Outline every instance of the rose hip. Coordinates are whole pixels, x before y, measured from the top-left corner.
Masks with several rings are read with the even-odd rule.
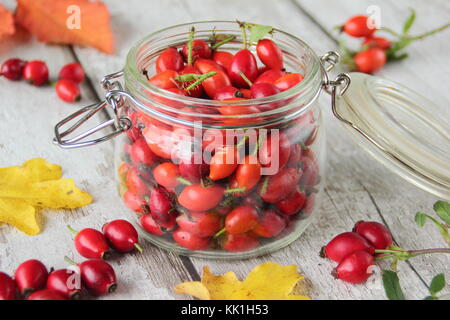
[[[108,263],[103,260],[97,259],[93,259],[82,262],[78,265],[82,281],[89,293],[95,296],[105,295],[105,294],[114,292],[117,287],[117,282],[115,273],[113,268]]]
[[[287,225],[286,219],[278,214],[273,210],[268,210],[264,212],[260,218],[258,223],[252,231],[255,234],[261,237],[268,238],[275,237],[281,233],[285,229]]]
[[[108,242],[113,249],[119,252],[129,252],[137,248],[141,253],[143,251],[142,247],[138,244],[139,240],[138,234],[136,230],[132,224],[125,220],[119,219],[107,223],[103,226],[102,230]]]
[[[303,209],[306,203],[307,198],[306,194],[297,188],[297,190],[291,195],[287,198],[276,203],[277,208],[283,213],[287,215],[293,215],[297,213],[302,209]]]
[[[266,66],[272,69],[279,70],[284,68],[282,51],[281,50],[276,43],[269,39],[263,39],[257,42],[256,51],[259,58]]]
[[[335,269],[332,273],[336,278],[350,283],[357,284],[365,282],[369,278],[372,273],[371,268],[374,264],[374,260],[373,256],[365,251],[357,251],[350,254],[343,259]]]
[[[191,212],[191,213],[178,216],[176,220],[180,228],[193,234],[200,237],[208,237],[212,236],[217,233],[220,229],[222,224],[220,217],[216,213],[212,212],[207,213],[199,212]]]
[[[139,138],[132,144],[130,152],[130,156],[132,161],[136,164],[143,164],[147,166],[151,166],[156,160],[156,157],[149,147],[145,139],[146,138]]]
[[[45,84],[48,83],[49,75],[48,67],[47,66],[45,62],[38,60],[35,60],[27,62],[23,70],[23,79],[27,81],[36,86],[40,86]]]
[[[271,203],[276,203],[289,197],[295,190],[295,188],[299,181],[301,176],[299,169],[293,168],[286,168],[279,171],[276,175],[265,177],[260,183],[258,187],[258,193],[264,201]]]
[[[242,76],[242,73],[248,80],[253,81],[258,77],[258,69],[256,60],[253,54],[247,49],[242,49],[235,54],[230,65],[228,73],[233,84],[238,87],[249,87],[249,85]]]
[[[45,288],[46,283],[48,275],[47,269],[43,263],[37,260],[28,260],[19,265],[15,272],[14,278],[18,289],[20,294],[25,298],[31,293],[38,290]]]
[[[165,228],[170,229],[175,221],[176,213],[171,200],[167,192],[162,188],[154,188],[151,193],[149,204],[151,215],[157,224]]]
[[[175,231],[174,231],[172,235],[174,240],[181,246],[188,249],[193,250],[204,250],[208,248],[210,246],[211,238],[205,237],[200,237],[180,228]]]
[[[357,233],[366,239],[370,244],[374,246],[375,249],[385,249],[393,243],[392,235],[388,229],[383,224],[376,222],[359,221],[354,225],[353,232]]]
[[[59,79],[61,79],[70,80],[76,83],[80,83],[84,81],[85,75],[84,69],[82,67],[79,63],[74,62],[72,63],[66,64],[66,65],[62,67],[59,73]]]
[[[76,249],[80,255],[86,258],[93,259],[108,259],[110,255],[110,249],[104,234],[97,230],[92,228],[87,228],[83,229],[78,232],[71,227],[67,226],[70,231],[75,235],[74,242]]]
[[[358,234],[354,232],[345,232],[338,235],[330,241],[327,245],[322,248],[321,255],[322,257],[326,257],[334,261],[339,263],[347,256],[357,251],[365,251],[369,254],[373,256],[375,248],[364,238]]]
[[[233,58],[233,54],[229,52],[225,51],[215,51],[213,55],[213,59],[216,63],[224,68],[224,69],[229,70]]]
[[[159,73],[163,72],[168,70],[179,71],[183,69],[184,65],[183,59],[180,53],[174,48],[167,48],[159,55],[156,61],[156,72]]]
[[[285,91],[293,87],[302,81],[304,77],[300,74],[296,73],[288,73],[290,74],[286,74],[275,81],[274,84],[280,91]]]
[[[148,232],[155,235],[161,235],[165,234],[165,233],[159,225],[157,225],[155,221],[150,214],[142,214],[140,218],[140,223],[143,228]]]
[[[218,185],[214,185],[205,187],[200,184],[193,184],[185,187],[178,197],[179,204],[189,210],[198,212],[202,212],[210,210],[217,206],[223,198],[224,193],[225,189]]]
[[[23,70],[27,62],[20,59],[14,58],[6,61],[1,65],[0,70],[0,76],[2,76],[8,79],[8,80],[17,81],[22,79],[23,74]]]
[[[225,238],[221,245],[223,249],[229,251],[234,252],[238,252],[247,251],[256,248],[259,244],[259,239],[254,235],[245,233],[243,234],[228,234]]]
[[[346,21],[343,27],[343,31],[349,35],[349,36],[356,37],[370,37],[376,30],[376,28],[370,28],[369,25],[368,17],[364,15],[358,15],[350,18]]]
[[[181,183],[177,180],[180,175],[180,173],[177,165],[171,162],[163,162],[153,169],[153,175],[157,183],[162,186],[170,190],[174,188]]]
[[[45,290],[40,290],[32,293],[27,299],[28,300],[66,300],[66,299],[62,294],[57,291],[49,289],[43,289]]]
[[[211,50],[210,46],[205,41],[201,40],[194,40],[192,43],[192,58],[198,58],[196,57],[208,59],[210,58],[212,53]],[[184,57],[188,57],[188,45],[187,43],[182,47],[182,52]]]
[[[0,300],[15,300],[16,298],[16,285],[13,279],[8,275],[6,273],[0,272]]]
[[[260,83],[265,83],[274,84],[276,80],[277,80],[286,74],[285,73],[285,72],[278,70],[269,69],[258,76],[258,78],[254,81],[254,85]]]
[[[81,296],[81,281],[77,281],[78,275],[73,270],[65,269],[61,269],[53,271],[49,274],[46,285],[46,288],[57,292],[65,298],[68,299],[79,299]]]
[[[239,206],[232,211],[226,216],[225,223],[225,230],[230,234],[241,234],[251,230],[257,225],[258,221],[258,212],[254,208],[247,206]]]
[[[55,86],[55,90],[59,98],[64,101],[70,103],[78,101],[81,99],[80,90],[78,84],[71,80],[63,79],[57,81]]]

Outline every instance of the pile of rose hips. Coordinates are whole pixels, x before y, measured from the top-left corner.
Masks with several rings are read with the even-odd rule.
[[[205,134],[195,148],[182,146],[182,140],[193,141],[192,131],[152,118],[134,109],[129,109],[129,116],[133,122],[133,128],[129,131],[118,172],[121,183],[122,196],[126,206],[140,215],[141,226],[149,233],[176,242],[179,246],[191,250],[222,249],[234,252],[250,250],[285,235],[290,232],[298,219],[307,217],[313,211],[316,188],[319,178],[318,160],[311,147],[316,138],[317,128],[313,113],[309,112],[279,129],[278,146],[270,134],[258,144],[252,152],[246,150],[247,141],[237,139],[231,144],[209,139]],[[271,96],[294,87],[304,78],[300,73],[288,73],[284,68],[283,53],[276,43],[270,39],[260,39],[256,44],[256,56],[247,47],[235,53],[217,49],[217,45],[233,40],[233,36],[221,35],[222,41],[212,41],[194,40],[193,30],[186,44],[179,48],[170,47],[162,51],[156,59],[156,75],[149,70],[144,73],[153,85],[176,94],[224,102],[219,109],[186,107],[180,103],[171,105],[170,98],[154,97],[162,103],[184,110],[212,115],[238,115],[263,112],[283,105],[279,103],[271,103],[262,110],[260,105],[235,105],[226,103]],[[271,152],[276,152],[280,160],[273,175],[262,175],[262,168],[271,166]],[[198,152],[202,160],[203,150],[211,149],[212,161],[194,161]],[[228,118],[224,124],[246,126],[245,120]],[[184,154],[174,158],[174,151],[178,148],[184,149]],[[228,134],[226,130],[217,129],[218,134]],[[272,151],[271,144],[279,148]],[[258,66],[257,56],[263,65]]]
[[[377,250],[383,250],[388,248],[393,242],[392,235],[384,225],[377,222],[372,222],[360,221],[355,224],[352,232],[345,232],[338,235],[330,241],[327,245],[322,248],[320,255],[338,263],[338,266],[334,269],[332,273],[337,279],[356,284],[365,282],[370,276],[373,270],[369,269],[374,265],[374,255]]]
[[[24,80],[35,86],[42,86],[49,83],[49,71],[45,62],[38,60],[26,61],[16,58],[12,58],[3,63],[0,68],[0,76],[2,76],[9,80],[14,81]],[[73,62],[62,67],[59,73],[58,80],[54,85],[58,97],[65,102],[73,102],[78,101],[81,97],[79,84],[85,79],[85,74],[83,69],[80,64]]]
[[[381,69],[386,64],[387,60],[386,51],[390,49],[391,45],[391,41],[383,37],[379,37],[375,36],[376,28],[369,28],[369,17],[362,15],[358,15],[352,17],[347,20],[342,28],[343,32],[352,37],[358,38],[362,38],[363,40],[362,44],[363,48],[361,51],[354,55],[353,60],[356,71],[371,74]]]
[[[411,13],[404,23],[402,32],[396,32],[388,28],[384,27],[377,29],[374,22],[367,15],[357,15],[349,18],[344,25],[337,27],[350,37],[362,39],[361,48],[357,51],[350,50],[340,43],[341,50],[343,51],[343,56],[341,62],[349,66],[351,70],[370,74],[380,70],[387,62],[401,60],[409,56],[404,49],[415,41],[420,40],[442,31],[450,27],[450,23],[433,30],[428,31],[416,36],[411,36],[409,32],[416,18],[416,12],[411,9]],[[390,40],[384,37],[374,35],[380,30],[391,35],[392,39]]]
[[[84,229],[77,234],[75,238],[76,250],[84,257],[90,259],[78,264],[76,268],[61,269],[48,271],[45,265],[37,260],[27,260],[18,266],[14,274],[14,279],[5,273],[0,272],[0,300],[13,300],[20,298],[31,300],[55,300],[78,299],[82,296],[83,288],[92,296],[100,296],[113,292],[117,286],[116,276],[112,266],[103,260],[110,255],[110,247],[119,252],[128,252],[136,248],[142,250],[138,244],[138,237],[136,229],[126,220],[115,220],[103,225],[103,233],[93,229]],[[73,261],[66,257],[67,262],[76,265]]]

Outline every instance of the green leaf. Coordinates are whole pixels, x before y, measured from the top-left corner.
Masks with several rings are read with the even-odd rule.
[[[450,224],[450,204],[446,202],[442,201],[437,201],[434,205],[434,207],[433,208],[436,213],[445,223]]]
[[[416,17],[416,14],[414,9],[409,9],[411,10],[411,14],[410,15],[405,22],[403,26],[403,34],[408,34],[412,26],[415,21]]]
[[[438,293],[444,289],[445,285],[445,278],[444,274],[437,274],[432,280],[429,289],[430,294],[433,296],[434,296]]]
[[[389,300],[405,300],[405,297],[402,290],[400,286],[400,282],[398,276],[396,272],[389,270],[383,270],[383,274],[382,276],[384,289]]]
[[[250,44],[254,44],[265,37],[265,36],[273,31],[273,27],[264,25],[251,25],[250,28],[250,35],[249,42]]]
[[[415,216],[415,220],[416,224],[420,227],[423,227],[425,224],[427,219],[427,215],[423,212],[417,212]]]
[[[432,296],[428,296],[423,299],[425,300],[438,300],[434,297]]]

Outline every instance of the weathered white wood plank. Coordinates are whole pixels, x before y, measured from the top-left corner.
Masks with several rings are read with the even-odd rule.
[[[92,91],[84,84],[82,88],[83,99],[78,104],[68,104],[59,100],[51,86],[38,88],[23,82],[12,82],[0,77],[0,92],[2,96],[0,103],[0,167],[16,165],[35,157],[42,157],[53,163],[60,164],[64,169],[64,176],[73,178],[81,188],[91,193],[95,199],[94,203],[78,210],[45,210],[40,214],[43,230],[41,234],[31,237],[6,224],[0,224],[0,270],[12,274],[15,268],[24,260],[34,258],[42,260],[49,267],[61,268],[66,266],[63,255],[68,255],[78,261],[83,259],[76,253],[71,235],[66,228],[67,223],[78,229],[89,227],[100,228],[106,222],[115,218],[128,218],[128,213],[117,194],[114,178],[113,150],[111,145],[101,145],[96,148],[73,151],[65,151],[52,144],[54,125],[59,121],[82,106],[96,101]],[[112,263],[117,273],[119,284],[117,292],[106,297],[116,299],[173,299],[175,296],[171,288],[175,284],[190,277],[179,258],[145,243],[143,256],[137,253],[125,255],[115,259]],[[0,62],[12,57],[19,57],[23,59],[42,59],[48,63],[52,80],[56,78],[60,67],[74,59],[69,49],[61,46],[51,46],[36,42],[25,34],[15,39],[1,41],[0,46]],[[10,8],[15,8],[11,1]]]
[[[432,212],[432,205],[437,199],[423,191],[419,190],[391,173],[358,149],[354,143],[347,145],[340,140],[346,136],[340,133],[337,139],[330,135],[330,154],[341,154],[337,158],[330,157],[331,166],[339,166],[339,171],[330,170],[327,189],[331,197],[335,199],[335,203],[342,203],[342,207],[351,212],[357,207],[364,212],[373,211],[373,204],[375,204],[401,246],[412,249],[445,246],[444,242],[437,231],[430,226],[420,231],[413,220],[415,212],[421,210]],[[449,118],[449,109],[450,95],[446,84],[450,79],[450,74],[446,68],[442,68],[447,59],[445,54],[450,48],[448,40],[449,30],[416,43],[407,49],[411,56],[405,60],[387,66],[377,75],[402,83],[429,98],[439,105],[443,111],[443,116]],[[393,2],[381,1],[349,1],[329,2],[325,11],[317,1],[303,0],[297,3],[322,25],[328,29],[340,24],[352,15],[365,12],[368,5],[378,5],[381,10],[382,24],[400,31],[403,23],[409,13],[408,7],[416,8],[418,17],[415,26],[411,29],[411,34],[419,34],[447,23],[450,10],[449,2],[436,0],[429,4],[422,1],[397,1]],[[450,258],[445,255],[432,255],[411,260],[411,264],[428,284],[434,275],[443,271],[448,277],[450,273]],[[348,184],[354,184],[358,189],[362,186],[370,196],[370,202],[359,199],[354,204],[349,198],[350,193],[344,191],[342,186]],[[341,172],[349,177],[336,176]],[[346,161],[342,161],[344,156],[348,157]]]
[[[350,229],[355,222],[362,219],[380,220],[380,218],[366,191],[357,178],[364,180],[369,175],[388,177],[391,175],[369,160],[366,155],[352,144],[336,121],[328,121],[330,136],[329,147],[336,146],[330,150],[330,177],[321,214],[302,237],[288,248],[266,257],[242,261],[216,262],[210,260],[192,259],[198,271],[204,265],[210,265],[215,272],[224,272],[232,270],[242,277],[257,264],[266,260],[271,260],[285,264],[298,264],[309,280],[311,296],[315,298],[352,299],[383,299],[384,295],[379,279],[375,276],[374,283],[358,286],[349,286],[333,279],[329,274],[332,268],[330,263],[318,257],[318,251],[322,245],[337,233]],[[113,18],[117,39],[118,52],[117,57],[107,59],[102,55],[89,49],[75,49],[80,59],[85,65],[92,66],[88,71],[91,78],[97,81],[105,74],[118,70],[123,66],[128,49],[139,39],[146,34],[160,28],[173,24],[197,20],[236,19],[251,21],[273,25],[296,34],[309,43],[319,54],[334,48],[334,43],[328,38],[305,16],[290,1],[252,1],[242,2],[202,1],[152,1],[152,9],[147,9],[141,2],[131,1],[126,3],[108,1]],[[405,284],[409,298],[422,298],[425,294],[425,288],[415,273],[406,265],[401,265],[402,272],[410,280]],[[369,174],[363,172],[361,176],[352,175],[358,162],[369,164]],[[323,97],[323,105],[327,118],[330,118],[328,97]],[[391,177],[388,182],[395,181],[394,186],[404,183]],[[411,187],[409,191],[416,195],[420,192]]]

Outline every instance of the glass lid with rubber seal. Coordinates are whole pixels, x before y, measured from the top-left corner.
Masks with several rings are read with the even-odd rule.
[[[331,81],[333,112],[337,118],[343,122],[350,133],[353,139],[375,158],[392,171],[413,184],[443,199],[450,200],[450,123],[448,110],[443,110],[429,100],[413,91],[397,83],[377,77],[360,73],[340,74],[335,81]]]

